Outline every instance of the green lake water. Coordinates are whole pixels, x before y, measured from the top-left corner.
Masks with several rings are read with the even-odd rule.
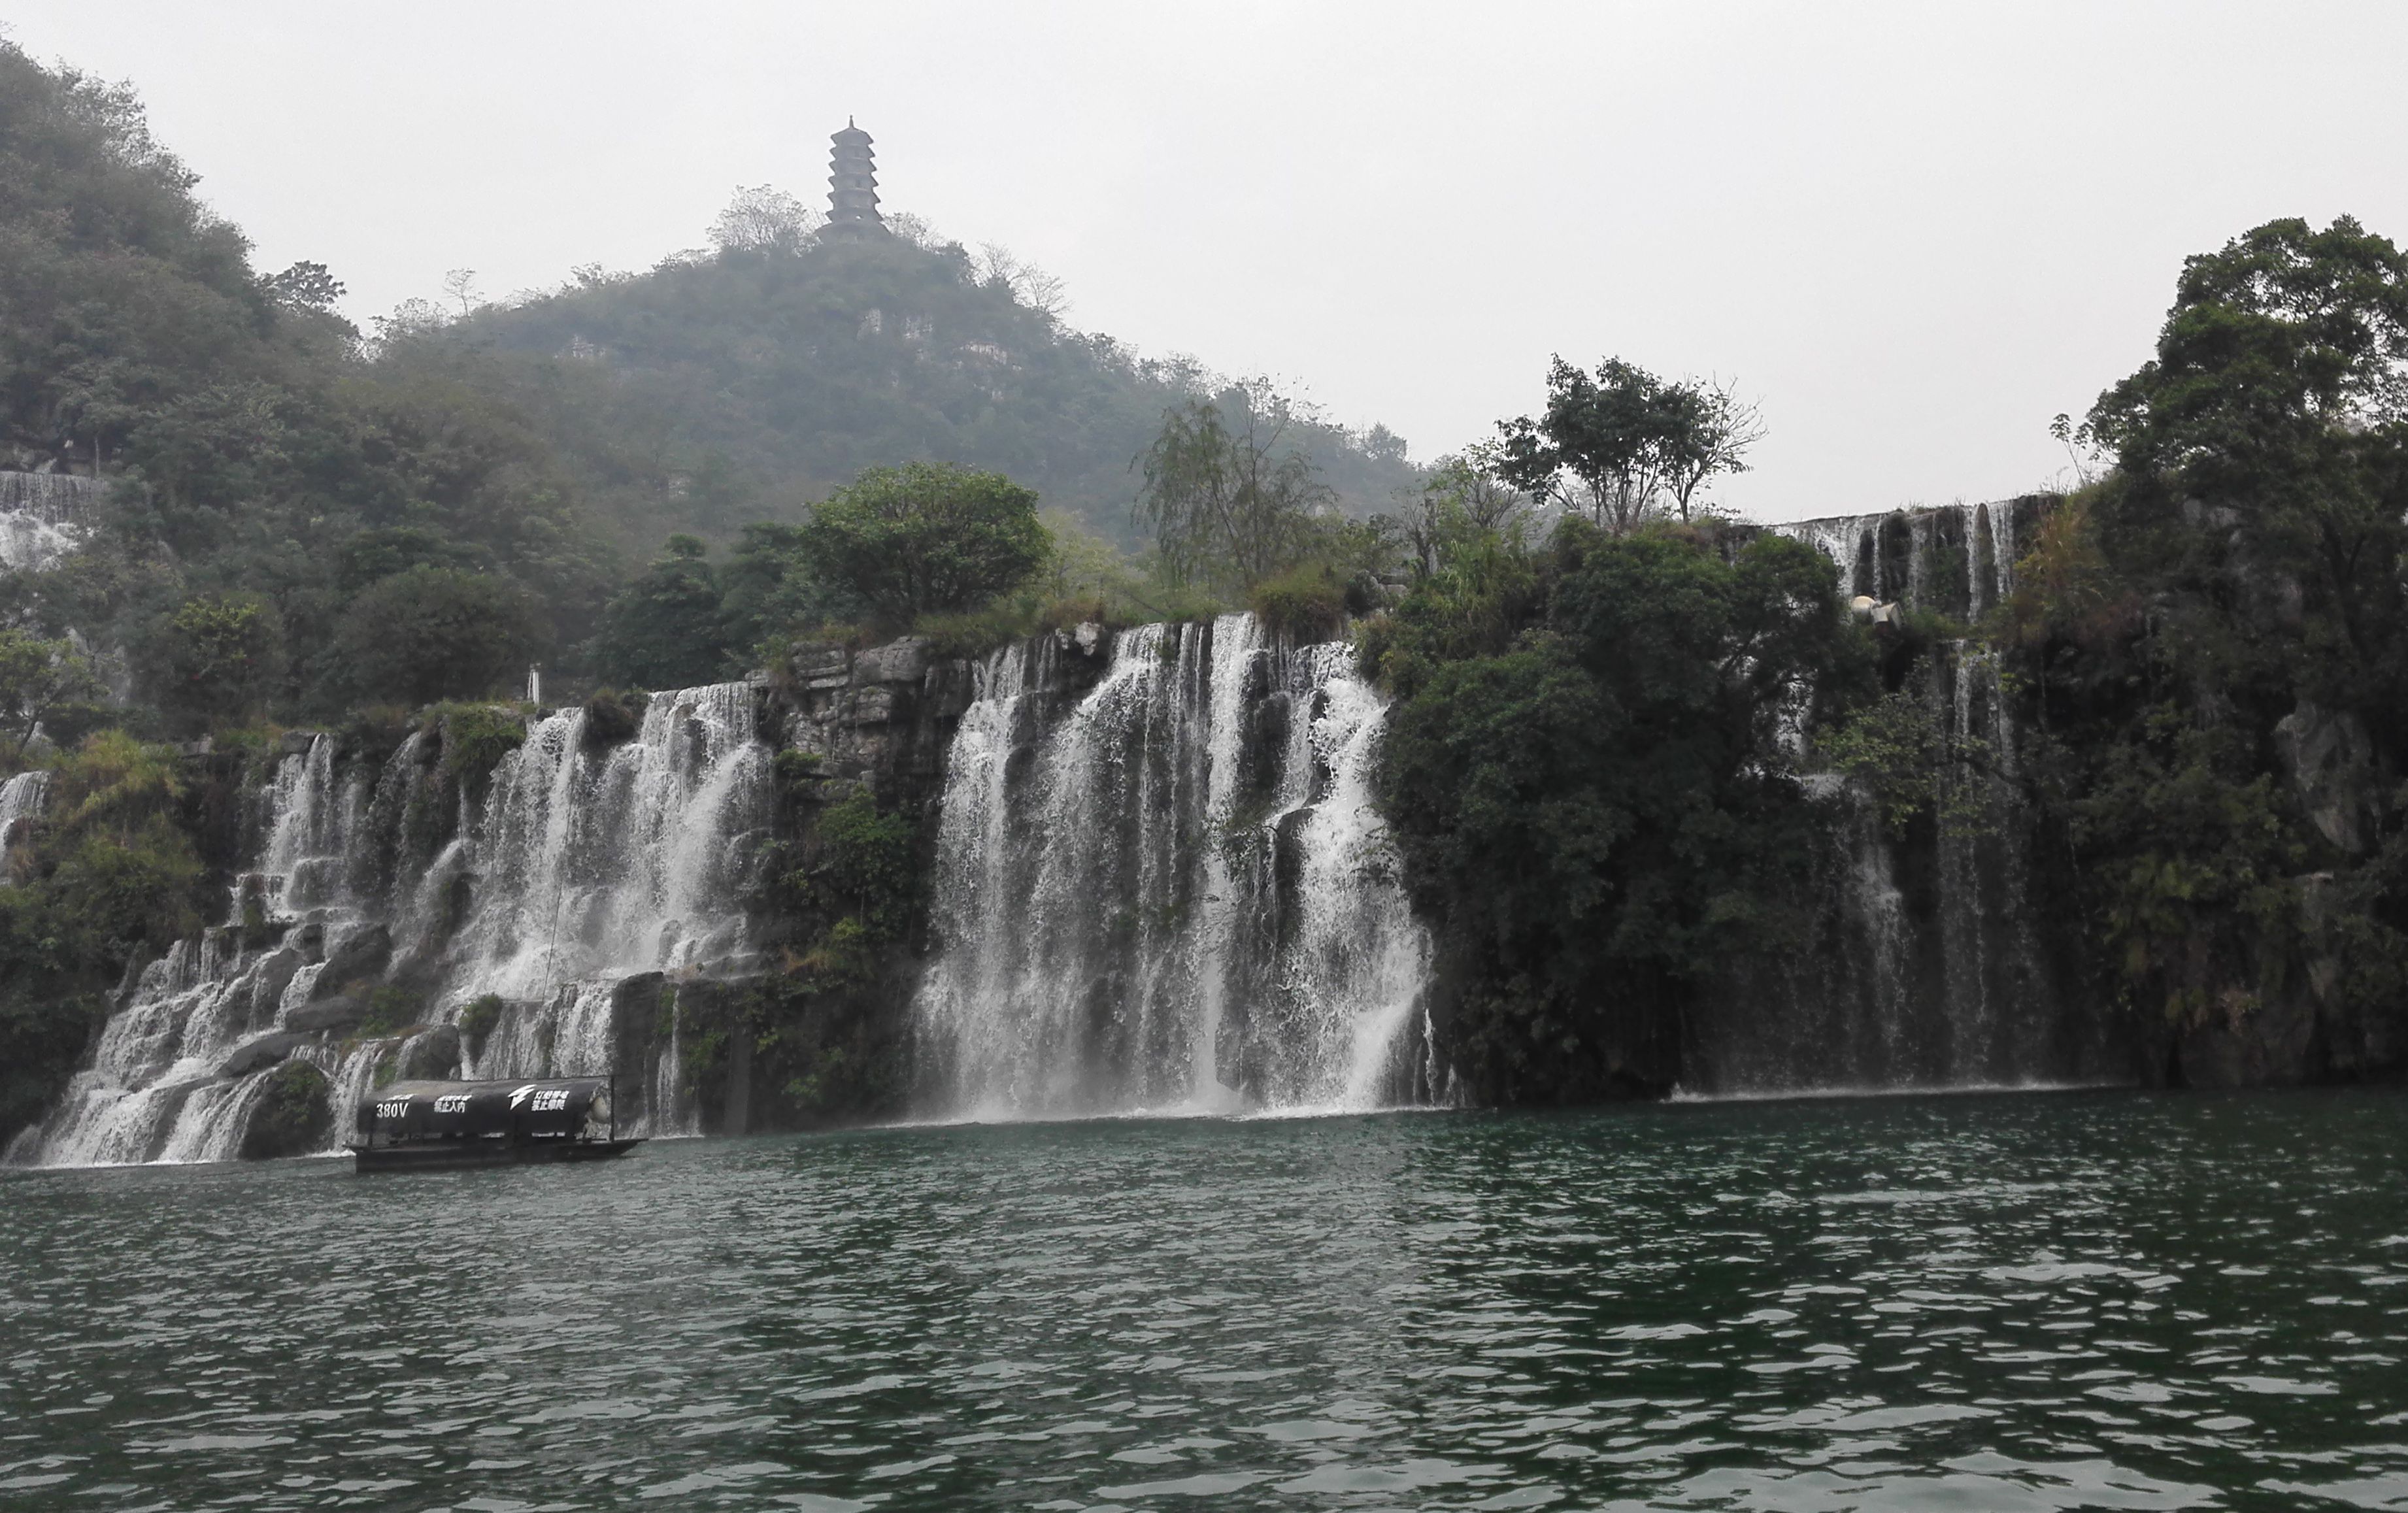
[[[358,1178],[338,1162],[10,1174],[0,1179],[0,1505],[36,1508],[1509,1508],[1713,1509],[2408,1508],[2408,1093],[2229,1095],[2092,1093],[1681,1106],[1553,1116],[1432,1114],[1284,1120],[1106,1120],[649,1145],[617,1164]]]

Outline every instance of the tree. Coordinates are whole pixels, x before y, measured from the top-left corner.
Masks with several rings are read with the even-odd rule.
[[[724,636],[730,648],[753,649],[774,634],[857,620],[865,607],[846,588],[826,581],[819,574],[803,542],[803,527],[769,522],[745,524],[724,567],[720,572]]]
[[[721,211],[708,233],[713,245],[723,253],[795,253],[801,250],[824,220],[792,195],[768,185],[738,189],[727,207]]]
[[[908,625],[921,616],[972,608],[1024,583],[1045,561],[1051,544],[1037,513],[1038,495],[999,474],[941,464],[912,463],[899,466],[869,468],[814,509],[796,538],[819,576],[849,591],[888,624]]]
[[[1677,1071],[1681,1017],[1697,984],[1732,951],[1769,944],[1775,899],[1801,873],[1816,822],[1783,736],[1784,717],[1861,669],[1870,653],[1841,612],[1832,566],[1809,546],[1767,534],[1737,546],[1708,534],[1643,530],[1617,538],[1567,521],[1537,566],[1541,594],[1514,584],[1498,605],[1519,607],[1520,619],[1452,641],[1448,628],[1469,622],[1457,607],[1417,604],[1447,591],[1442,579],[1417,585],[1398,615],[1426,625],[1411,692],[1401,691],[1383,742],[1380,785],[1417,906],[1439,925],[1448,1054],[1484,1099],[1550,1101],[1661,1092]]]
[[[506,687],[542,649],[537,607],[529,592],[506,578],[449,568],[420,566],[379,580],[360,594],[336,630],[336,648],[348,687],[362,698],[423,704],[442,699],[485,697]]]
[[[281,685],[287,665],[284,626],[277,608],[259,593],[244,592],[191,596],[169,614],[153,621],[136,654],[153,700],[179,728],[195,734],[215,726],[246,724],[260,720]]]
[[[1725,385],[1693,381],[1669,382],[1616,357],[1604,361],[1594,377],[1556,357],[1550,364],[1547,404],[1541,416],[1498,422],[1502,443],[1497,469],[1507,482],[1588,516],[1593,523],[1618,535],[1670,508],[1689,520],[1698,490],[1715,477],[1745,470],[1742,454],[1764,434],[1757,413]]]
[[[1403,535],[1412,567],[1423,578],[1438,571],[1448,550],[1469,536],[1495,532],[1526,503],[1526,496],[1502,478],[1500,448],[1492,443],[1474,445],[1458,453],[1442,455],[1426,470],[1418,489],[1406,498]]]
[[[1658,398],[1664,415],[1663,463],[1664,486],[1684,521],[1690,520],[1697,492],[1713,478],[1747,471],[1743,453],[1766,434],[1757,407],[1740,398],[1732,387],[1718,381],[1688,380],[1665,387]]]
[[[1193,399],[1167,409],[1156,440],[1137,461],[1143,481],[1135,516],[1154,532],[1163,565],[1173,582],[1226,581],[1246,591],[1293,564],[1306,541],[1313,516],[1335,507],[1335,496],[1290,434],[1299,416],[1263,378],[1231,388],[1217,400]]]
[[[476,269],[455,268],[446,272],[442,280],[446,300],[458,307],[457,317],[464,320],[484,302],[476,283]]]
[[[1044,316],[1058,319],[1069,307],[1066,286],[1063,279],[1034,265],[1000,244],[983,243],[974,264],[982,283],[1006,291],[1017,302]]]
[[[306,261],[296,263],[264,280],[264,288],[278,303],[291,309],[326,313],[332,311],[336,303],[347,291],[346,285],[334,278],[325,264]]]
[[[1589,517],[1592,522],[1615,534],[1627,534],[1647,517],[1664,483],[1659,378],[1615,357],[1605,361],[1594,378],[1557,356],[1550,362],[1547,405],[1539,419],[1524,416],[1498,425],[1502,439],[1499,471],[1509,482]]]
[[[70,707],[87,706],[104,692],[89,663],[70,642],[45,640],[18,630],[0,629],[0,739],[11,763],[21,759],[36,728]]]
[[[2043,775],[2100,949],[2103,986],[2161,1024],[2190,1024],[2315,988],[2318,1040],[2338,1048],[2400,1031],[2398,982],[2408,977],[2408,808],[2393,787],[2408,749],[2408,255],[2344,216],[2320,231],[2297,219],[2272,221],[2185,263],[2153,359],[2102,394],[2081,427],[2057,426],[2061,440],[2111,453],[2114,470],[2060,507],[2032,555],[2014,608],[2033,662],[2050,743]]]
[[[2154,360],[2101,395],[2084,430],[2113,451],[2127,482],[2104,523],[2109,549],[2127,571],[2162,577],[2188,611],[2219,616],[2234,605],[2263,625],[2298,616],[2293,634],[2267,638],[2236,622],[2222,635],[2194,635],[2187,653],[2241,656],[2310,698],[2385,715],[2408,692],[2408,603],[2397,567],[2408,545],[2408,256],[2345,216],[2320,232],[2300,220],[2273,221],[2186,264]],[[2226,677],[2252,675],[2231,664]]]
[[[684,688],[718,680],[727,673],[731,649],[724,610],[722,583],[706,557],[706,544],[695,536],[680,535],[668,537],[664,554],[610,603],[597,651],[602,674],[623,684],[652,690]]]

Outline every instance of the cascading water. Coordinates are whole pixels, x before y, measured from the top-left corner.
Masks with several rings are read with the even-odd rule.
[[[1419,1011],[1429,946],[1408,912],[1369,791],[1383,707],[1340,644],[1282,648],[1248,615],[1226,615],[1209,625],[1142,626],[1117,635],[1102,679],[1069,709],[1058,709],[1051,638],[1009,649],[988,659],[951,749],[938,845],[935,909],[938,947],[914,1006],[926,1093],[940,1112],[959,1117],[1037,1117],[1133,1110],[1360,1107],[1428,1097],[1433,1091]]]
[[[330,735],[281,759],[270,787],[259,869],[237,889],[236,919],[146,966],[122,993],[94,1055],[51,1116],[11,1147],[12,1163],[60,1165],[230,1159],[277,1065],[304,1060],[327,1075],[339,1144],[351,1107],[379,1082],[429,1064],[484,1078],[602,1073],[623,1064],[623,990],[639,975],[738,971],[750,964],[742,900],[746,864],[767,821],[767,750],[755,737],[752,689],[730,683],[654,695],[636,738],[599,750],[587,742],[581,708],[543,718],[494,770],[483,804],[446,792],[437,747],[415,732],[375,771],[345,766]],[[673,1043],[628,1067],[621,1091],[623,1130],[652,1135],[695,1133],[694,1111],[681,1100]],[[385,982],[423,985],[406,997],[415,1023],[389,1024],[355,995]],[[463,1023],[466,1009],[483,1000],[488,1021]]]
[[[1899,602],[1972,622],[2006,602],[2013,590],[2020,518],[2034,517],[2044,507],[2039,499],[2028,498],[1782,523],[1769,528],[1815,547],[1838,566],[1841,595]]]
[[[39,816],[47,796],[50,775],[47,771],[36,770],[15,775],[0,784],[0,887],[12,881],[12,859],[22,834]]]
[[[1939,642],[1914,671],[1909,688],[1951,751],[1943,811],[1904,833],[1894,829],[1868,795],[1828,775],[1810,781],[1833,821],[1805,938],[1772,961],[1747,966],[1711,994],[1693,1026],[1684,1087],[1703,1093],[1768,1093],[1839,1089],[1950,1088],[2093,1080],[2114,1075],[2104,1049],[2064,1014],[2069,997],[2054,979],[2032,898],[2028,807],[2018,786],[2017,733],[1994,652],[1974,640]],[[1773,528],[1815,546],[1840,567],[1840,589],[1964,621],[1984,617],[2012,595],[2017,542],[2043,507],[2035,500],[1792,523]]]
[[[41,569],[80,545],[91,510],[108,487],[104,480],[72,475],[0,472],[0,566],[19,570]]]

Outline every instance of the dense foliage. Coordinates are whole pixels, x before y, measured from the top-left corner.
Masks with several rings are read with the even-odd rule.
[[[1503,479],[1615,532],[1627,532],[1649,519],[1674,515],[1686,522],[1701,501],[1698,491],[1717,477],[1746,470],[1742,453],[1763,434],[1755,412],[1727,386],[1692,380],[1667,381],[1617,357],[1604,361],[1594,377],[1557,357],[1550,364],[1547,403],[1540,415],[1500,422],[1496,464]]]
[[[1730,949],[1764,945],[1779,928],[1776,900],[1808,858],[1817,822],[1781,733],[1784,718],[1816,702],[1834,709],[1863,685],[1870,649],[1842,613],[1830,564],[1813,549],[1778,535],[1658,526],[1614,537],[1572,519],[1541,549],[1469,521],[1391,616],[1365,635],[1364,661],[1400,695],[1383,750],[1383,792],[1417,904],[1439,923],[1448,1049],[1458,1071],[1486,1099],[1548,1102],[1662,1091],[1677,1075],[1680,1012],[1696,985]]]
[[[839,585],[894,628],[906,628],[923,616],[967,610],[1020,586],[1035,574],[1049,554],[1049,535],[1038,518],[1036,493],[997,474],[918,463],[869,469],[817,507],[796,543],[823,578]]]
[[[2025,569],[2014,621],[2030,668],[2035,716],[2052,734],[2043,788],[2077,857],[2109,991],[2163,1023],[2241,1023],[2258,1012],[2313,1000],[2337,1042],[2324,1048],[2336,1073],[2408,1054],[2399,994],[2408,977],[2408,817],[2397,787],[2408,737],[2408,256],[2344,217],[2320,231],[2299,220],[2272,221],[2186,264],[2154,360],[2108,391],[2071,439],[2102,448],[2114,470],[2059,507]]]
[[[24,627],[125,650],[139,703],[129,718],[160,733],[182,734],[427,692],[480,694],[512,678],[530,650],[587,636],[609,560],[578,518],[553,451],[515,409],[469,384],[470,356],[443,344],[395,337],[369,352],[330,306],[340,286],[311,264],[264,278],[250,268],[246,239],[201,207],[191,174],[153,141],[130,93],[69,72],[48,72],[3,45],[0,51],[0,444],[18,464],[95,473],[115,484],[88,549],[52,571],[12,575],[0,592]]]
[[[56,764],[50,774],[47,817],[11,847],[12,878],[0,888],[0,1132],[10,1131],[38,1114],[65,1069],[79,1056],[104,1008],[103,997],[136,958],[161,953],[208,918],[223,918],[225,889],[211,886],[194,839],[196,786],[171,749],[141,744],[118,732],[102,732]]]

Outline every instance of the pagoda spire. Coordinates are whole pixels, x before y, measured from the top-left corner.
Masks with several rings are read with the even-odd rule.
[[[839,236],[859,237],[886,230],[878,205],[873,138],[849,117],[847,128],[832,136],[829,231]]]

